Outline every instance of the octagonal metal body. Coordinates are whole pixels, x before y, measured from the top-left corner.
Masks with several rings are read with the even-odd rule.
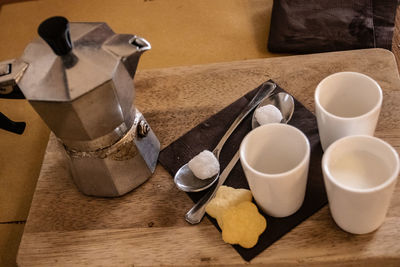
[[[144,118],[140,112],[136,110],[133,124],[130,130],[126,133],[124,137],[112,145],[95,151],[87,152],[77,151],[66,149],[66,153],[69,161],[74,181],[80,191],[87,195],[109,197],[120,196],[130,191],[143,183],[151,176],[155,169],[160,148],[160,144],[154,133],[151,129],[145,136],[140,136],[139,131],[141,122],[146,122]]]

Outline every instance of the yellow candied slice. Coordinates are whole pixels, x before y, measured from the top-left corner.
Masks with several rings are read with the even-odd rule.
[[[232,187],[222,185],[218,190],[215,197],[212,199],[206,207],[206,212],[220,223],[219,217],[221,217],[224,211],[231,207],[235,206],[240,203],[246,201],[252,201],[252,196],[251,191],[246,189],[236,189]]]
[[[220,219],[222,226],[222,237],[225,242],[231,244],[238,244],[245,248],[250,248],[256,245],[258,241],[259,236],[263,233],[267,226],[266,220],[258,211],[256,205],[249,201],[245,201],[247,202],[242,202],[237,205],[233,207],[228,208],[223,214]]]

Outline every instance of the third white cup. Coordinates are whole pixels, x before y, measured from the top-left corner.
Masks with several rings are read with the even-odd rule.
[[[322,162],[322,167],[325,185],[328,197],[331,214],[336,223],[344,230],[351,233],[358,234],[368,233],[378,228],[383,222],[390,204],[391,197],[399,174],[399,160],[397,152],[389,144],[378,138],[365,135],[343,137],[335,142],[328,148],[324,154]]]

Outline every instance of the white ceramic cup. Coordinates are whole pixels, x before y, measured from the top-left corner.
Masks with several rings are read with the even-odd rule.
[[[378,138],[364,135],[344,137],[333,143],[326,151],[323,156],[322,163],[322,167],[331,215],[338,226],[348,232],[356,234],[363,234],[371,232],[378,228],[384,221],[399,172],[399,158],[397,152],[389,144]]]
[[[368,76],[360,73],[352,72],[340,72],[331,75],[322,80],[318,85],[315,91],[315,108],[320,138],[321,144],[324,151],[335,141],[343,137],[351,135],[368,135],[373,136],[378,119],[382,103],[382,91],[378,83]]]
[[[240,150],[240,160],[251,191],[255,200],[265,213],[275,217],[286,217],[296,212],[301,206],[304,201],[308,172],[310,153],[310,145],[308,139],[301,131],[294,127],[286,124],[274,123],[270,123],[259,127],[248,133],[241,143]]]

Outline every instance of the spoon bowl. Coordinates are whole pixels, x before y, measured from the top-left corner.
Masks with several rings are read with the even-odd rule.
[[[205,179],[200,179],[196,177],[195,177],[193,173],[189,167],[189,164],[185,164],[179,169],[175,175],[174,180],[175,183],[178,188],[183,191],[188,192],[199,192],[210,187],[211,186],[218,180],[219,173],[209,178]],[[190,180],[190,183],[186,182]]]

